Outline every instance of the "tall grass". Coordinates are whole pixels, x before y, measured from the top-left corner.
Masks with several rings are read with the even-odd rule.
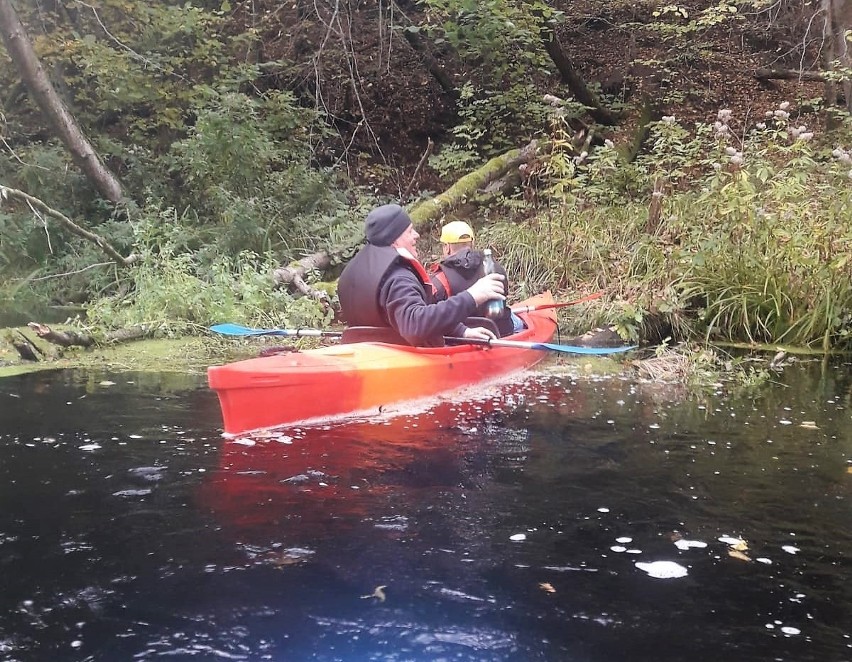
[[[632,164],[620,163],[613,145],[574,161],[585,161],[570,170],[572,186],[541,185],[538,189],[561,192],[546,199],[538,221],[528,225],[500,224],[487,230],[487,239],[498,247],[503,263],[519,284],[520,295],[548,286],[567,293],[607,290],[609,305],[582,316],[582,323],[599,323],[602,312],[625,337],[639,338],[661,333],[680,339],[728,340],[837,348],[849,348],[852,299],[852,131],[821,137],[790,118],[784,103],[764,123],[735,129],[736,119],[731,111],[720,111],[716,122],[686,131],[671,116],[653,126],[651,151]]]

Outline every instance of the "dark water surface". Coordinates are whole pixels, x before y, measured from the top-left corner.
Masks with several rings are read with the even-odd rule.
[[[443,402],[423,411],[380,420],[284,430],[260,437],[223,440],[216,397],[196,378],[169,375],[74,373],[34,374],[0,381],[0,660],[27,660],[467,660],[653,661],[852,660],[852,472],[851,367],[809,363],[792,366],[749,397],[675,400],[667,389],[620,380],[574,381],[554,366],[472,402]],[[660,561],[676,562],[684,576],[663,579],[651,576]]]

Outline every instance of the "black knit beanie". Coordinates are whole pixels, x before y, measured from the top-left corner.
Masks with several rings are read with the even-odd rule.
[[[378,207],[369,213],[365,222],[365,228],[366,238],[369,243],[376,246],[389,246],[404,233],[411,223],[411,219],[407,213],[401,206],[394,204],[389,204]]]

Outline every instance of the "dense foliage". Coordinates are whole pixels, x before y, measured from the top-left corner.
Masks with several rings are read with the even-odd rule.
[[[398,108],[381,122],[382,97],[407,74],[427,88],[425,62],[444,69],[453,88],[411,121],[425,126],[446,114],[445,130],[427,168],[438,185],[478,167],[486,158],[537,138],[539,151],[510,196],[481,208],[472,219],[509,269],[517,296],[548,287],[558,291],[607,289],[609,304],[589,308],[573,322],[577,331],[592,323],[613,323],[626,338],[694,337],[829,346],[849,346],[852,137],[849,115],[815,95],[776,99],[764,118],[740,109],[711,107],[707,92],[690,81],[690,73],[713,63],[710,41],[727,30],[772,31],[792,43],[791,26],[808,17],[790,3],[775,3],[772,25],[763,25],[767,3],[729,0],[678,4],[606,2],[595,19],[656,47],[631,54],[632,78],[615,85],[589,78],[588,94],[625,119],[621,126],[600,128],[566,88],[563,69],[553,60],[554,37],[578,20],[567,3],[446,0],[333,11],[321,3],[201,2],[19,0],[14,4],[43,66],[106,164],[120,178],[128,201],[118,209],[100,199],[47,127],[5,51],[0,50],[0,86],[10,91],[0,105],[0,185],[28,192],[95,233],[121,252],[142,258],[130,268],[106,260],[98,245],[20,204],[0,203],[0,300],[25,297],[87,304],[89,323],[111,327],[147,322],[176,333],[224,320],[264,324],[326,324],[333,312],[294,292],[272,289],[270,270],[316,252],[342,249],[344,258],[360,238],[362,216],[374,202],[401,198],[387,187],[399,170],[387,153],[409,133]],[[334,278],[337,260],[329,273],[308,273],[308,282]],[[368,24],[377,39],[354,44]],[[402,48],[401,35],[418,48],[431,43],[429,52]],[[792,54],[816,67],[811,50]],[[843,85],[844,68],[836,62],[833,77]]]

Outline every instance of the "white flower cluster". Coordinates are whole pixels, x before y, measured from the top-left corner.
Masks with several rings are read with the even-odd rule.
[[[675,124],[676,120],[675,116],[672,115],[662,116],[661,121],[664,123],[670,125]]]
[[[801,125],[797,127],[792,127],[788,128],[788,133],[793,140],[810,141],[813,137],[815,133],[807,131],[807,126]]]
[[[848,150],[841,147],[837,147],[832,152],[832,156],[845,166],[852,166],[852,149]],[[852,169],[850,169],[847,175],[850,180],[852,180]]]
[[[733,147],[729,146],[725,148],[725,154],[730,157],[730,161],[733,165],[738,166],[742,165],[744,161],[742,152]]]
[[[729,123],[733,115],[731,110],[727,109],[720,109],[717,114],[717,120],[715,121],[713,126],[716,138],[721,138],[730,135],[730,130]]]
[[[790,107],[790,102],[785,101],[780,103],[778,108],[774,111],[766,111],[765,115],[767,119],[771,119],[788,120],[790,116],[788,111]]]
[[[832,156],[840,161],[842,164],[852,166],[852,150],[846,150],[841,147],[837,147],[832,152]]]

